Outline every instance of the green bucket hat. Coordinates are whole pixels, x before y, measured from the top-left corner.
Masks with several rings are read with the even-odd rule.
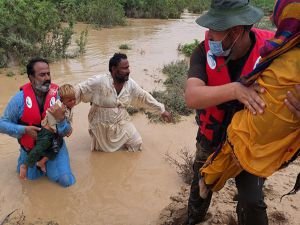
[[[202,15],[196,19],[196,23],[201,26],[214,30],[219,31],[223,31],[235,26],[242,25],[250,25],[254,24],[260,20],[263,16],[263,11],[260,9],[253,6],[249,4],[249,0],[212,0],[211,7],[208,12]]]

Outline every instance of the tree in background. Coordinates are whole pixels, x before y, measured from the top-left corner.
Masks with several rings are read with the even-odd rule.
[[[54,4],[49,1],[21,0],[0,0],[0,62],[1,60],[0,66],[6,66],[10,62],[23,63],[27,61],[29,57],[36,56],[40,56],[50,58],[60,58],[66,56],[66,50],[70,43],[73,32],[71,22],[67,26],[62,26],[59,14]]]

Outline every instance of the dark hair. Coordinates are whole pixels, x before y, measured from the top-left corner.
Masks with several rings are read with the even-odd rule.
[[[48,66],[49,64],[49,63],[46,59],[37,57],[38,58],[34,58],[30,59],[30,60],[27,65],[26,67],[27,71],[28,78],[31,74],[33,76],[35,75],[34,66],[37,62],[43,62],[47,64]]]
[[[252,29],[253,25],[254,24],[250,25],[244,25],[244,30],[246,31],[250,31]]]
[[[112,72],[112,67],[115,66],[115,67],[118,66],[118,65],[122,59],[127,59],[127,55],[122,53],[115,53],[111,59],[110,57],[109,64],[109,72]]]

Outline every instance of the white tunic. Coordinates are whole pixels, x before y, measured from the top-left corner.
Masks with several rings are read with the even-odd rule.
[[[77,105],[80,101],[92,103],[88,116],[89,126],[89,132],[92,139],[91,150],[99,150],[107,152],[113,152],[125,146],[131,151],[140,150],[142,140],[140,135],[133,124],[130,122],[131,120],[126,108],[130,106],[140,108],[144,108],[154,113],[160,114],[165,111],[164,105],[155,100],[151,95],[140,87],[135,81],[130,78],[124,85],[118,96],[113,84],[113,80],[110,74],[106,74],[104,75],[97,75],[75,86]]]

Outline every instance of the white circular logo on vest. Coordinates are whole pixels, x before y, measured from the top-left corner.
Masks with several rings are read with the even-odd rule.
[[[26,98],[26,104],[28,108],[32,108],[32,101],[30,97],[28,95]]]
[[[208,64],[211,69],[215,69],[216,68],[216,64],[215,57],[212,53],[210,49],[207,53],[207,62]]]
[[[254,65],[253,69],[255,69],[261,58],[261,56],[259,56]]]
[[[55,101],[55,97],[52,97],[50,101],[50,107],[52,107],[55,103],[56,99]]]

